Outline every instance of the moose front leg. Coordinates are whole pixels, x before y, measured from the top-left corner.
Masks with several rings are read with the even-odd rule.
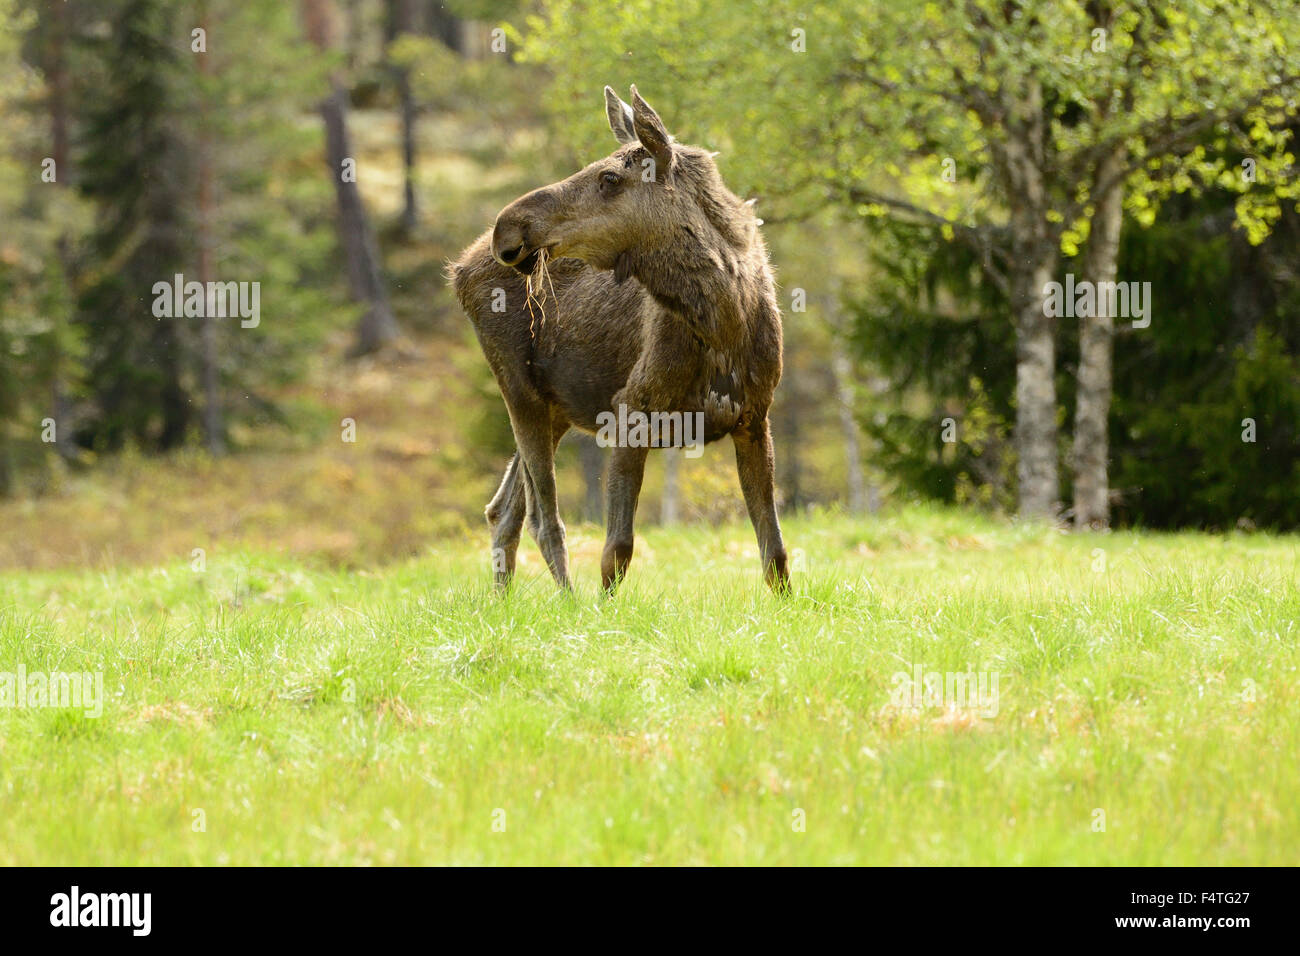
[[[786,553],[776,511],[774,478],[775,474],[774,452],[768,419],[765,413],[743,421],[732,434],[736,454],[738,474],[748,512],[757,536],[766,583],[777,593],[788,593],[790,588]]]
[[[607,480],[607,537],[602,556],[602,584],[608,594],[612,594],[624,576],[632,556],[634,544],[634,523],[648,449],[644,447],[620,447],[613,448]]]

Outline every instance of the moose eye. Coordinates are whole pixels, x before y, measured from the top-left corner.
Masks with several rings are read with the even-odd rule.
[[[621,178],[616,172],[610,171],[606,171],[601,174],[600,181],[602,188],[609,190],[617,187],[621,182]]]

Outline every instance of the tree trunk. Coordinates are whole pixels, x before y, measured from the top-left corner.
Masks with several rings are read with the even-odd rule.
[[[661,524],[666,525],[677,524],[680,520],[680,468],[682,452],[679,448],[666,448],[662,454],[664,465],[664,480],[661,504]]]
[[[1011,287],[1016,329],[1016,417],[1014,437],[1018,461],[1018,512],[1022,517],[1055,520],[1059,509],[1059,475],[1058,471],[1055,374],[1055,321],[1044,314],[1043,288],[1052,276],[1053,255],[1039,255],[1039,261],[1021,265],[1013,271]]]
[[[346,111],[347,93],[341,84],[335,80],[333,94],[320,106],[326,129],[327,161],[334,182],[339,212],[340,238],[345,257],[352,298],[369,306],[358,323],[353,355],[367,354],[378,350],[398,337],[399,330],[388,299],[381,273],[378,249],[354,177],[343,175],[345,160],[354,160],[346,128]]]
[[[343,45],[345,56],[345,62],[348,69],[353,69],[361,60],[363,52],[362,48],[365,37],[365,32],[363,0],[344,0],[344,18],[346,22],[342,29],[344,34]]]
[[[346,127],[347,93],[342,81],[336,76],[331,78],[332,93],[320,106],[326,132],[326,160],[335,189],[339,213],[338,225],[352,298],[368,306],[357,326],[356,341],[350,353],[354,356],[375,352],[398,337],[400,332],[389,302],[381,274],[378,248],[362,203],[355,175],[344,175],[344,161],[355,161]],[[331,0],[301,0],[304,33],[319,50],[328,50],[334,46],[338,34],[337,11]]]
[[[604,521],[602,478],[604,463],[604,457],[600,447],[593,436],[581,432],[577,438],[580,467],[583,475],[585,491],[583,512],[585,520],[600,524]]]
[[[463,25],[460,19],[446,10],[444,5],[440,3],[430,4],[428,19],[430,33],[441,41],[450,49],[460,54],[465,55],[465,46]]]
[[[1080,348],[1073,456],[1074,478],[1074,520],[1076,528],[1105,529],[1109,523],[1108,450],[1108,420],[1112,390],[1113,316],[1101,314],[1080,318]],[[1093,283],[1112,282],[1116,279],[1119,242],[1122,224],[1123,185],[1117,184],[1108,194],[1098,197],[1083,263],[1084,279]],[[1098,174],[1098,181],[1109,180],[1123,160],[1122,153],[1105,157]],[[1098,295],[1096,312],[1104,312]]]
[[[853,412],[853,395],[850,360],[842,354],[837,354],[832,361],[832,368],[838,400],[838,414],[843,435],[847,477],[848,509],[850,514],[859,515],[870,509],[861,460],[861,446],[858,425]]]
[[[0,499],[13,497],[15,482],[14,478],[16,470],[14,466],[10,438],[0,429]]]
[[[408,69],[393,68],[398,91],[402,124],[404,179],[404,204],[400,227],[408,237],[415,229],[417,222],[416,198],[414,181],[416,160],[416,128],[417,116]],[[385,43],[390,44],[404,33],[417,34],[419,30],[416,3],[412,0],[388,0]]]
[[[151,338],[151,350],[157,357],[161,382],[159,395],[161,419],[161,429],[156,446],[162,451],[169,451],[182,445],[187,437],[191,422],[191,399],[183,384],[184,374],[183,348],[176,331],[176,323],[168,321],[156,322],[154,334]]]
[[[1046,315],[1044,295],[1059,258],[1058,238],[1047,221],[1048,198],[1043,169],[1048,134],[1041,84],[1031,79],[1021,95],[1009,103],[1010,118],[1002,161],[1011,206],[1012,262],[1009,272],[1009,290],[1016,335],[1016,419],[1014,435],[1018,464],[1018,512],[1023,518],[1056,520],[1059,509],[1055,375],[1055,320]]]
[[[67,189],[70,185],[70,169],[68,90],[68,70],[65,50],[69,32],[69,22],[66,0],[48,0],[46,10],[50,28],[49,58],[46,67],[48,82],[52,153],[55,164],[57,188]],[[68,432],[68,403],[66,389],[62,337],[55,335],[50,386],[52,411],[56,432],[55,450],[66,459],[70,459],[75,451]],[[63,271],[63,280],[70,283],[74,275],[73,243],[70,234],[65,232],[57,239],[56,248]],[[68,315],[54,316],[54,321],[62,323],[68,321]]]
[[[47,0],[47,15],[50,31],[49,59],[46,63],[52,138],[52,157],[55,161],[56,171],[56,183],[66,185],[68,172],[66,168],[69,154],[69,134],[67,100],[68,76],[65,53],[68,30],[68,21],[66,0]]]
[[[408,70],[401,70],[398,81],[401,105],[403,136],[404,188],[404,204],[401,222],[403,233],[408,236],[412,234],[416,228],[418,220],[415,185],[417,116]]]
[[[212,290],[215,279],[213,222],[214,214],[212,145],[208,130],[207,90],[200,89],[199,137],[198,141],[197,228],[199,281],[205,290]],[[210,454],[221,455],[225,451],[220,398],[220,378],[217,319],[213,299],[209,294],[201,326],[201,354],[204,403],[202,420],[205,444]],[[198,53],[198,71],[204,79],[211,74],[210,53]],[[206,4],[200,4],[200,25],[207,31],[210,26],[206,13]]]
[[[783,477],[786,510],[792,513],[798,512],[802,505],[800,446],[801,432],[800,410],[798,406],[801,399],[795,384],[796,376],[792,374],[793,369],[787,365],[785,377],[787,384],[783,404],[784,441],[781,446],[789,450],[782,458],[784,462]]]

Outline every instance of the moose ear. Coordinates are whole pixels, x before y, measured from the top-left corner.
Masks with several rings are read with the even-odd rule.
[[[607,115],[611,129],[619,143],[626,144],[636,141],[637,137],[634,128],[634,117],[632,107],[620,99],[611,87],[605,86],[604,91]]]
[[[672,138],[667,131],[658,115],[639,94],[634,84],[631,88],[633,116],[633,127],[638,140],[651,154],[655,161],[658,174],[666,174],[671,167],[672,161]]]

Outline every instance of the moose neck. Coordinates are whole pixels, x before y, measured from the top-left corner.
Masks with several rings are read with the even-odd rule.
[[[680,317],[709,348],[722,348],[743,337],[749,305],[754,301],[762,275],[753,268],[750,250],[727,241],[713,229],[695,224],[678,226],[670,240],[656,247],[630,250],[621,256],[615,272],[621,277],[634,276],[662,308]]]

